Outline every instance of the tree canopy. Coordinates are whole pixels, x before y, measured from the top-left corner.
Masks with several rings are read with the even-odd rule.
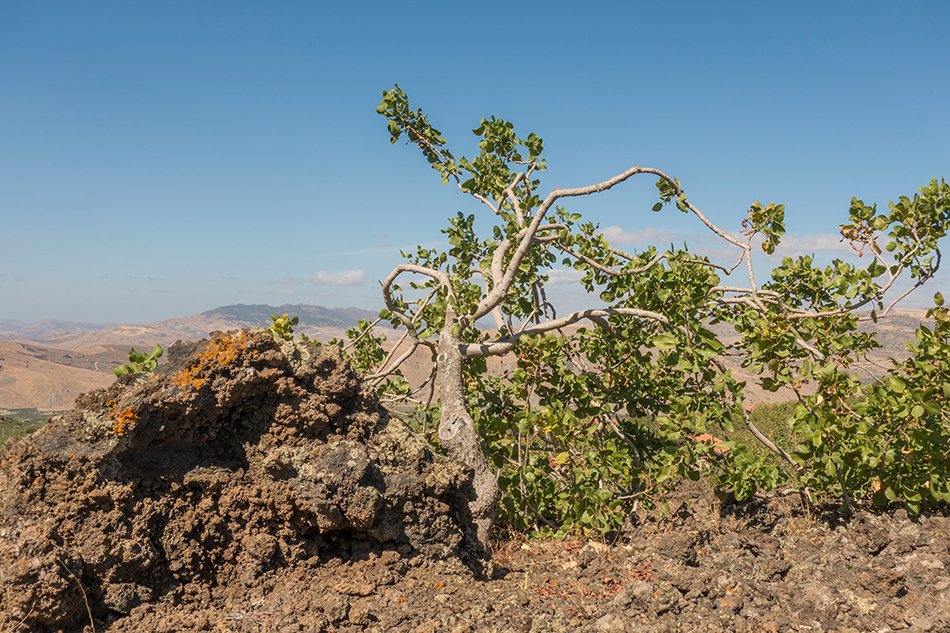
[[[689,199],[680,181],[657,168],[634,166],[601,182],[578,188],[554,188],[541,197],[544,141],[535,134],[519,137],[512,123],[492,116],[477,125],[478,155],[457,158],[422,109],[413,110],[399,86],[385,92],[377,112],[386,118],[393,145],[405,137],[446,183],[482,203],[495,219],[489,234],[477,235],[474,216],[460,213],[447,221],[448,250],[417,248],[381,282],[385,308],[379,315],[403,333],[387,354],[367,322],[351,334],[350,353],[390,406],[402,411],[436,443],[472,469],[474,495],[468,504],[483,544],[499,507],[514,526],[555,532],[614,529],[640,504],[662,503],[662,491],[674,478],[708,476],[718,488],[742,498],[781,485],[839,498],[847,511],[857,497],[884,503],[898,498],[916,513],[924,504],[950,501],[948,317],[939,292],[935,297],[933,329],[921,325],[909,361],[892,363],[887,376],[863,384],[849,369],[878,345],[874,332],[858,332],[859,321],[886,318],[903,298],[935,276],[940,264],[939,242],[950,226],[950,186],[935,178],[912,195],[891,203],[886,213],[853,197],[840,233],[868,263],[862,268],[841,259],[819,266],[811,256],[787,257],[761,282],[754,273],[753,257],[758,248],[773,255],[785,234],[784,204],[754,202],[736,233],[718,227]],[[688,214],[735,252],[734,264],[723,265],[685,247],[626,252],[611,245],[597,225],[566,209],[569,198],[594,195],[645,177],[655,183],[658,197],[653,213],[671,209]],[[770,437],[757,427],[730,362],[751,371],[766,391],[788,390],[795,398]],[[562,314],[546,297],[552,271],[563,266],[579,271],[591,306]],[[432,372],[424,384],[411,386],[399,377],[400,366],[421,348],[431,351]],[[512,355],[515,369],[500,376],[487,371],[486,357]],[[475,327],[488,317],[495,323],[492,330]],[[910,281],[898,294],[899,279]]]

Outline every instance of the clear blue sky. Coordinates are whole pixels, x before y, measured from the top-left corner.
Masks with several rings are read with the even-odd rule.
[[[753,200],[787,204],[789,254],[813,249],[820,258],[846,255],[835,237],[853,196],[883,206],[936,177],[950,177],[950,2],[594,2],[587,11],[574,2],[465,3],[191,2],[0,2],[0,319],[142,323],[200,312],[230,303],[304,303],[380,308],[379,282],[399,260],[399,249],[440,245],[446,216],[481,211],[454,188],[443,186],[411,147],[390,145],[385,122],[374,110],[382,91],[398,82],[448,138],[456,156],[476,154],[471,130],[483,116],[499,115],[544,138],[549,168],[542,189],[592,184],[636,164],[660,168],[680,178],[693,201],[724,229],[735,231]],[[653,181],[645,179],[569,207],[606,226],[628,250],[645,247],[645,237],[704,245],[701,227],[675,211],[653,214]],[[911,306],[925,306],[935,291],[950,287],[946,273]]]

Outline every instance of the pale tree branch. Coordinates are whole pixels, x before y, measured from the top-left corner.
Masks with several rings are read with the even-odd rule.
[[[398,265],[387,277],[382,284],[382,290],[384,301],[387,307],[407,328],[413,326],[416,319],[412,319],[396,306],[392,296],[392,287],[395,281],[402,273],[407,272],[421,274],[430,277],[439,283],[440,287],[445,288],[449,294],[455,296],[448,273],[423,266],[408,263]]]
[[[669,321],[664,315],[650,311],[631,308],[606,308],[604,309],[592,309],[577,311],[561,317],[519,330],[492,342],[473,344],[460,344],[460,349],[464,358],[475,358],[500,355],[508,352],[514,348],[520,338],[527,336],[537,335],[573,324],[583,319],[592,320],[599,318],[615,316],[633,316],[652,320],[668,325]]]
[[[504,327],[504,321],[500,306],[496,306],[492,311],[492,315],[494,319],[497,328],[500,329]],[[490,291],[489,282],[489,276],[485,272],[485,271],[479,268],[474,268],[469,271],[472,274],[479,274],[482,276],[484,285],[486,295]]]
[[[521,207],[521,202],[515,194],[514,189],[522,178],[526,179],[530,176],[531,168],[526,172],[519,172],[512,181],[505,189],[504,194],[508,199],[511,204],[519,225],[521,227],[524,223],[524,216]]]
[[[493,258],[492,272],[495,282],[493,289],[479,304],[472,316],[473,320],[480,318],[502,303],[516,277],[520,265],[530,246],[544,218],[554,203],[561,198],[585,196],[608,190],[638,174],[645,173],[658,176],[673,186],[677,196],[681,193],[681,189],[670,176],[657,169],[635,166],[605,181],[585,187],[566,189],[555,188],[546,198],[535,213],[531,222],[523,233],[519,232],[520,243],[498,282],[503,256]],[[684,202],[691,212],[695,215],[712,231],[728,242],[744,250],[747,256],[751,249],[748,244],[744,244],[710,222],[701,211],[689,202]]]
[[[558,248],[567,254],[587,264],[593,268],[610,276],[616,277],[627,276],[640,273],[645,272],[664,259],[668,259],[668,253],[663,253],[659,254],[646,264],[636,269],[628,270],[617,270],[599,263],[591,258],[579,253],[567,246],[559,239],[556,242]]]
[[[800,465],[796,463],[789,453],[776,445],[763,434],[753,423],[749,411],[743,408],[743,419],[745,424],[748,429],[757,439],[772,452],[780,457],[793,467],[797,471],[801,469]]]

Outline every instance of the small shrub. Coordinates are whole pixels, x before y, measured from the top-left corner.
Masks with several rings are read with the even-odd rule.
[[[163,354],[163,347],[157,343],[151,354],[138,353],[131,347],[129,354],[129,363],[112,369],[117,377],[125,375],[130,373],[135,374],[140,374],[151,373],[157,366],[158,360]]]

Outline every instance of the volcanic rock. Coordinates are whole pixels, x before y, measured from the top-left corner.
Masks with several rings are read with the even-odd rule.
[[[277,341],[264,331],[233,331],[196,343],[177,343],[168,350],[169,361],[152,375],[126,375],[107,388],[79,396],[75,408],[33,435],[9,441],[0,449],[0,604],[6,622],[36,633],[115,629],[127,615],[141,614],[161,602],[209,601],[226,589],[250,588],[335,561],[381,556],[392,562],[405,557],[458,560],[466,555],[465,526],[453,508],[468,488],[469,474],[458,464],[434,453],[422,438],[381,409],[376,398],[334,346],[318,347],[308,342]],[[333,593],[365,595],[381,581],[363,579]]]

